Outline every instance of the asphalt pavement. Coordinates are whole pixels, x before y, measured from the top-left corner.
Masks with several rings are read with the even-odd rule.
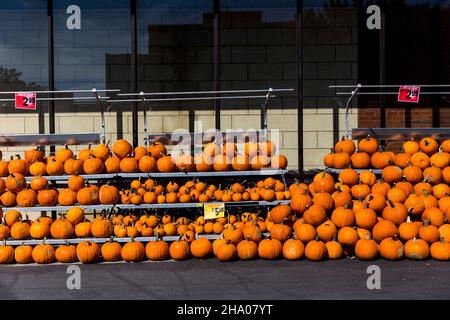
[[[287,300],[309,299],[450,299],[450,263],[431,260],[422,262],[405,260],[394,262],[382,260],[367,262],[346,258],[342,260],[321,262],[299,261],[240,261],[229,263],[221,263],[217,259],[156,262],[128,263],[123,262],[88,265],[76,264],[80,269],[80,289],[69,290],[67,286],[68,277],[72,275],[67,273],[68,265],[58,264],[40,266],[35,264],[22,266],[18,265],[6,265],[0,267],[0,299],[237,299],[271,300],[280,299]],[[372,265],[378,266],[380,271],[380,289],[368,290],[367,281],[372,274],[367,272],[367,268]],[[69,283],[75,284],[72,277]],[[374,283],[373,277],[369,282]]]

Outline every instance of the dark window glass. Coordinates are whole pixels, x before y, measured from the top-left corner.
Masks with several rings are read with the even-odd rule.
[[[159,0],[137,0],[138,53],[138,86],[140,91],[151,92],[186,91],[213,90],[213,7],[213,1],[182,1],[170,2]],[[173,109],[193,107],[197,109],[201,107],[212,108],[212,102],[198,102],[157,103],[154,108]]]
[[[55,71],[55,85],[58,90],[96,87],[100,89],[117,88],[125,91],[129,90],[130,76],[130,55],[131,51],[130,22],[130,0],[117,0],[113,1],[105,0],[92,1],[88,0],[59,0],[54,2],[54,17]],[[65,12],[70,5],[77,5],[81,10],[81,28],[72,30],[68,29],[67,20],[72,14]]]
[[[262,89],[271,87],[276,88],[296,88],[297,80],[296,20],[296,1],[292,0],[277,1],[269,0],[261,1],[221,0],[220,5],[220,60],[221,90]],[[271,101],[270,106],[281,108],[297,108],[296,93],[286,94],[281,94],[291,98],[276,98]],[[222,103],[223,107],[247,109],[260,107],[263,101],[255,100],[245,101],[226,101]]]
[[[36,90],[46,88],[48,84],[47,25],[47,8],[46,1],[42,0],[27,0],[23,1],[5,0],[0,2],[0,91],[23,90]]]

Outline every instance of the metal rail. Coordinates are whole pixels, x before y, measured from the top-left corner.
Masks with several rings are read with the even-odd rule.
[[[32,145],[37,146],[62,145],[73,145],[94,144],[98,144],[100,141],[99,134],[93,133],[76,133],[72,134],[40,134],[18,135],[0,135],[0,146],[28,146]]]
[[[205,203],[167,203],[163,204],[146,204],[136,205],[132,204],[98,205],[84,205],[62,206],[46,206],[24,207],[0,207],[4,213],[12,210],[16,210],[22,212],[36,212],[51,211],[64,212],[74,207],[78,207],[88,211],[95,210],[106,210],[114,208],[133,210],[148,209],[175,209],[198,208],[202,208]],[[237,207],[242,206],[276,206],[280,204],[289,204],[289,200],[278,200],[273,202],[261,201],[251,201],[229,202],[225,202],[225,206]],[[215,203],[222,203],[220,202],[208,202],[208,204]]]
[[[167,95],[186,95],[209,94],[222,94],[245,93],[258,93],[271,91],[272,92],[291,92],[295,90],[291,88],[283,89],[278,89],[268,88],[266,89],[262,89],[240,90],[224,90],[202,91],[191,91],[181,92],[177,91],[173,92],[156,92],[148,93],[144,92],[134,93],[122,93],[117,95],[120,96],[155,96],[162,95],[160,96]]]
[[[87,238],[81,238],[59,239],[46,239],[44,243],[51,245],[77,244],[84,241],[89,241],[101,244],[109,242],[111,238],[99,238],[89,237]],[[7,240],[6,245],[14,246],[27,245],[37,245],[42,244],[43,240],[35,239],[29,239],[27,240]],[[212,234],[196,234],[196,238],[206,238],[210,240],[215,240],[223,237],[222,235]],[[141,242],[146,242],[157,241],[156,237],[135,237],[134,240]],[[131,241],[131,237],[113,237],[113,241],[121,243],[126,243]],[[159,239],[168,242],[172,242],[177,240],[181,237],[177,236],[164,236]]]
[[[182,178],[205,177],[228,177],[251,176],[266,176],[283,175],[287,173],[287,170],[276,170],[269,169],[265,170],[243,171],[204,172],[191,172],[155,173],[121,173],[99,174],[94,174],[90,175],[80,174],[87,180],[97,180],[117,178],[131,179],[132,178]],[[61,175],[59,176],[41,176],[49,181],[53,181],[66,182],[71,175]],[[27,182],[36,177],[28,176],[26,178]]]
[[[353,169],[359,173],[366,171],[371,171],[375,174],[377,174],[377,175],[382,173],[382,170],[380,169],[372,169],[369,168],[365,169]],[[326,171],[330,173],[334,173],[338,174],[344,169],[327,168]]]
[[[428,136],[432,137],[438,140],[446,139],[450,138],[450,128],[439,127],[441,128],[352,128],[352,139],[361,139],[366,137],[369,135],[379,140],[395,140],[418,139],[423,137]]]

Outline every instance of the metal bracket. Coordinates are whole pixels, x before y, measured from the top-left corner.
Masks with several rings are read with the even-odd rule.
[[[358,92],[362,86],[361,84],[357,84],[356,88],[351,93],[351,95],[347,101],[346,105],[345,114],[345,137],[348,139],[350,136],[349,123],[349,110],[351,102],[356,96]]]

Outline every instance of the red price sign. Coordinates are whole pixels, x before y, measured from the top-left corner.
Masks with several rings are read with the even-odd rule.
[[[420,87],[418,86],[400,86],[398,96],[398,101],[401,102],[407,102],[418,103],[419,101]]]
[[[34,92],[16,92],[15,95],[15,108],[17,109],[21,109],[36,110],[36,93]]]

